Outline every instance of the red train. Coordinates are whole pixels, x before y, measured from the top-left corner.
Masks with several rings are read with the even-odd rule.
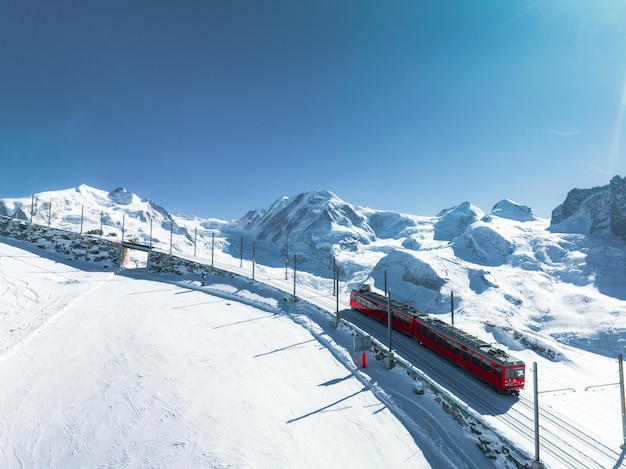
[[[442,355],[492,386],[498,391],[518,395],[525,383],[525,363],[479,338],[429,315],[418,311],[412,307],[390,299],[391,323],[393,328],[415,338],[421,343]],[[366,285],[351,292],[350,299],[351,308],[362,312],[386,324],[388,320],[387,297],[371,291],[370,286]]]

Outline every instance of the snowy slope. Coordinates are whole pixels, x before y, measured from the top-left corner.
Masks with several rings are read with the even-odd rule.
[[[59,255],[46,258],[5,242],[0,243],[0,278],[13,294],[2,294],[1,329],[19,323],[19,334],[3,338],[0,359],[0,405],[4,412],[0,428],[0,467],[284,467],[303,468],[334,467],[357,468],[396,467],[481,467],[487,462],[473,442],[436,404],[422,408],[444,426],[430,429],[430,446],[419,432],[409,433],[398,417],[403,417],[378,383],[356,368],[345,345],[351,340],[348,332],[335,329],[333,339],[311,320],[316,309],[284,302],[280,292],[236,278],[210,277],[210,284],[203,288],[196,282],[162,283],[141,275],[130,277],[78,268],[64,263]],[[401,374],[387,374],[383,382],[407,381]],[[456,443],[452,452],[447,441]]]
[[[435,218],[381,211],[350,205],[329,192],[316,192],[279,200],[269,208],[253,211],[237,221],[202,220],[163,213],[161,223],[152,223],[152,240],[157,248],[216,263],[251,276],[253,251],[257,276],[276,283],[292,270],[294,254],[298,261],[298,288],[310,288],[310,297],[331,289],[333,260],[339,270],[343,302],[351,288],[367,281],[382,289],[386,271],[392,296],[449,321],[450,293],[454,291],[456,324],[490,342],[495,340],[528,364],[527,390],[506,417],[519,413],[519,420],[506,424],[496,415],[494,423],[505,434],[508,428],[532,428],[532,362],[539,362],[542,389],[571,389],[555,398],[552,394],[543,396],[556,413],[574,428],[587,428],[588,440],[606,448],[599,467],[615,466],[622,441],[615,357],[624,350],[626,302],[626,244],[610,232],[610,223],[601,217],[595,221],[605,227],[590,233],[598,190],[586,197],[576,197],[555,225],[534,216],[530,208],[508,200],[499,202],[487,213],[467,202],[444,210]],[[127,236],[137,235],[144,242],[150,242],[149,226],[136,215],[146,209],[145,199],[124,196],[122,202],[104,206],[113,199],[105,192],[81,186],[81,191],[63,191],[68,215],[56,218],[60,226],[77,232],[81,206],[86,202],[75,194],[91,190],[104,195],[91,211],[98,216],[85,225],[97,225],[101,212],[113,212],[111,232],[125,222]],[[30,200],[12,200],[4,204],[30,214]],[[532,437],[527,435],[520,445],[532,455]],[[45,211],[34,222],[46,222]],[[575,438],[571,445],[583,447]],[[290,279],[283,288],[290,291]],[[602,405],[594,403],[599,394]]]

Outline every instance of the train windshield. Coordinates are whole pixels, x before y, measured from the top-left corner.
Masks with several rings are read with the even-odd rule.
[[[520,378],[524,377],[524,368],[517,368],[512,370],[514,379],[515,378]]]

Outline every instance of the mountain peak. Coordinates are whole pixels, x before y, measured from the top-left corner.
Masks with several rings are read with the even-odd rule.
[[[292,198],[282,197],[276,200],[269,208],[251,211],[235,223],[238,230],[253,233],[257,239],[269,241],[273,243],[308,246],[308,250],[322,262],[328,262],[334,255],[334,246],[338,245],[341,249],[354,250],[358,245],[370,243],[375,236],[365,217],[357,212],[353,206],[345,202],[330,191],[312,191],[300,194]]]
[[[479,209],[466,201],[454,207],[442,210],[438,215],[439,219],[434,225],[434,239],[439,240],[451,241],[458,236],[471,224],[483,217],[484,213]]]
[[[508,199],[503,199],[494,205],[490,213],[490,215],[496,216],[517,221],[534,221],[536,218],[532,212],[530,207],[518,204]]]
[[[123,205],[129,205],[133,200],[133,194],[129,192],[123,187],[118,187],[108,194],[109,199],[118,204]]]

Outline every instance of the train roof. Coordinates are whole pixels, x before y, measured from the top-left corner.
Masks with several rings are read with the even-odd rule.
[[[389,302],[391,307],[395,310],[404,312],[416,316],[428,316],[428,314],[420,311],[408,305],[394,299],[390,298]],[[387,300],[387,297],[376,292],[371,291],[370,287],[366,285],[355,290],[365,296],[383,303],[386,304]]]
[[[439,331],[471,349],[476,350],[488,355],[493,359],[503,365],[523,365],[523,361],[511,356],[505,351],[481,339],[474,335],[436,318],[430,317],[426,318],[420,318],[422,322],[426,322],[434,329]]]

